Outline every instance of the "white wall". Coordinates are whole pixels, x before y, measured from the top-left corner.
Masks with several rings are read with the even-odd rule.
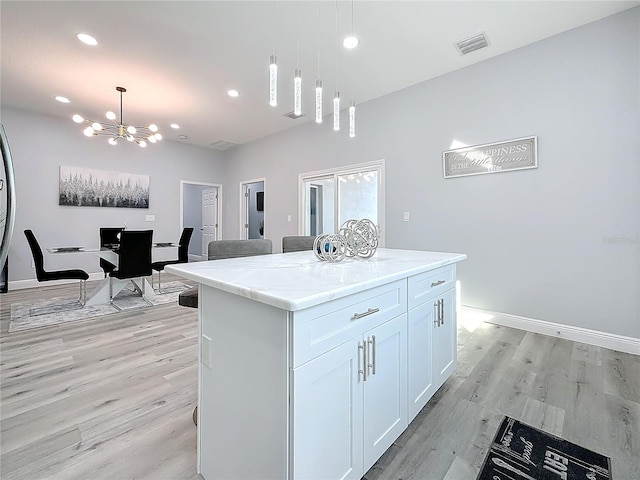
[[[479,308],[640,339],[640,224],[640,182],[639,7],[608,18],[358,106],[358,137],[349,140],[346,131],[332,132],[327,118],[322,126],[310,123],[227,152],[230,167],[227,185],[237,185],[242,178],[266,177],[265,213],[268,220],[267,237],[273,239],[275,252],[282,236],[297,234],[297,182],[299,173],[382,159],[386,160],[386,247],[462,252],[469,256],[458,268],[465,304]],[[539,169],[443,180],[441,156],[456,141],[471,145],[516,138],[537,134],[539,143]],[[238,192],[228,192],[224,215],[226,232],[237,232]],[[402,222],[402,211],[410,211],[412,222]]]
[[[99,245],[99,226],[122,226],[126,221],[128,229],[154,229],[154,241],[178,241],[180,234],[180,180],[194,180],[213,183],[223,183],[223,165],[221,153],[211,149],[190,146],[166,140],[143,149],[125,142],[113,147],[100,138],[86,138],[74,122],[34,114],[2,107],[2,119],[13,156],[17,193],[15,230],[9,253],[9,282],[35,279],[35,271],[31,268],[32,258],[23,231],[31,228],[43,247],[73,245]],[[150,176],[150,209],[141,209],[58,206],[59,165],[74,166],[146,175]],[[46,269],[81,268],[90,273],[100,272],[98,257],[90,254],[54,256],[45,253],[45,265]],[[155,215],[155,222],[146,222],[146,215]]]

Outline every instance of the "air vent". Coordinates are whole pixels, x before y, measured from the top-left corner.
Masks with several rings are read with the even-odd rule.
[[[288,113],[283,115],[284,116],[295,120],[296,119],[300,118],[304,116],[304,114],[298,115],[297,115],[292,111]]]
[[[231,142],[225,141],[218,141],[210,144],[215,149],[223,151],[228,150],[238,145],[236,144]]]
[[[480,33],[472,36],[455,43],[455,46],[461,55],[465,55],[472,52],[486,47],[489,45],[485,32]]]

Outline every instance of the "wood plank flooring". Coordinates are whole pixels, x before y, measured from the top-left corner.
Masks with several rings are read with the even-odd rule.
[[[74,323],[8,334],[10,303],[75,294],[76,286],[43,287],[0,294],[0,478],[7,479],[201,480],[196,471],[196,430],[191,417],[197,393],[197,311],[171,304]],[[611,457],[614,480],[640,480],[640,357],[556,338],[488,324],[460,320],[458,332],[458,368],[408,428],[366,474],[365,479],[474,480],[502,416],[508,415]]]

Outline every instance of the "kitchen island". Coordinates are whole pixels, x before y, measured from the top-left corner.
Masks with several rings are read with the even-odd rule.
[[[337,263],[320,262],[310,251],[171,265],[165,271],[199,282],[198,470],[205,479],[359,479],[403,431],[456,367],[456,263],[467,257],[463,254],[385,249],[380,249],[369,259],[353,258]]]

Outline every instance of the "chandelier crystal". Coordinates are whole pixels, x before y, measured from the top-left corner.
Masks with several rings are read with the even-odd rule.
[[[147,146],[147,142],[152,143],[162,140],[162,136],[158,131],[158,127],[153,123],[147,126],[141,126],[125,125],[123,121],[123,107],[122,94],[127,90],[123,87],[115,87],[120,94],[120,120],[118,121],[115,113],[110,111],[106,113],[106,118],[111,122],[99,122],[86,119],[78,114],[74,114],[72,118],[75,123],[87,125],[83,131],[84,135],[89,137],[96,136],[107,136],[109,145],[117,145],[119,139],[125,139],[130,142],[134,142],[143,148]]]

